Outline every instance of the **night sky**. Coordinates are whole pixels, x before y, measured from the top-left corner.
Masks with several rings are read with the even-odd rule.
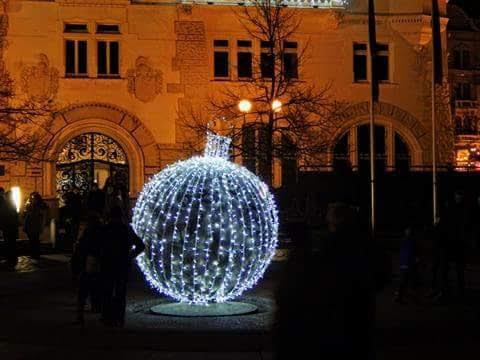
[[[451,0],[451,3],[456,4],[461,6],[472,16],[474,16],[478,18],[480,17],[480,1],[478,0]]]

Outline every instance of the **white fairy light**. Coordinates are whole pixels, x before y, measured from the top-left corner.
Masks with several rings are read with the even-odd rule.
[[[246,290],[254,286],[264,273],[274,255],[278,236],[278,216],[274,199],[267,186],[255,175],[246,169],[228,160],[229,148],[231,139],[208,133],[205,154],[172,164],[156,175],[145,186],[136,203],[133,218],[133,228],[146,244],[146,250],[138,259],[138,263],[147,280],[156,290],[181,302],[193,304],[206,304],[214,302],[224,302],[242,294]]]

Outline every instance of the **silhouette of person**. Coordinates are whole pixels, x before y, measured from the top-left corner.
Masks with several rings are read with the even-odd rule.
[[[77,316],[78,320],[82,325],[84,319],[83,314],[87,298],[90,297],[91,308],[93,312],[99,312],[101,309],[101,296],[100,261],[102,245],[103,228],[101,222],[100,215],[94,211],[88,213],[87,225],[79,239],[76,251],[78,256],[80,275],[78,293],[78,311]]]
[[[37,192],[33,192],[30,196],[25,208],[24,230],[28,237],[30,243],[31,253],[32,258],[38,258],[40,255],[40,236],[44,228],[46,222],[48,205],[43,201],[41,195]]]
[[[87,206],[88,210],[91,211],[97,212],[99,214],[103,214],[103,213],[105,206],[105,196],[104,191],[99,188],[98,184],[94,183],[88,195]]]
[[[128,275],[130,269],[131,261],[139,255],[145,248],[143,243],[130,226],[123,223],[123,213],[121,207],[112,207],[109,217],[110,221],[104,228],[101,255],[101,267],[104,299],[102,313],[104,322],[108,325],[124,327],[125,318],[126,296]]]

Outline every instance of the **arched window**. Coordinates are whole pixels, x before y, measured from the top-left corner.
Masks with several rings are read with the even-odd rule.
[[[94,133],[84,133],[68,141],[60,152],[57,160],[56,167],[57,192],[60,198],[64,193],[71,192],[75,192],[84,195],[88,193],[95,183],[101,189],[109,182],[128,189],[128,162],[126,154],[122,148],[116,141],[109,137],[102,134]]]
[[[354,127],[340,137],[333,148],[333,167],[335,171],[339,171],[349,167],[356,171],[367,174],[370,170],[370,126],[367,124]],[[377,125],[374,132],[375,142],[376,168],[377,172],[381,172],[394,170],[399,171],[409,171],[411,164],[411,156],[409,147],[407,143],[397,131],[391,127],[389,128],[381,125]]]

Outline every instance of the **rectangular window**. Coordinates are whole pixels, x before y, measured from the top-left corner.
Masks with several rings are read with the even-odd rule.
[[[214,78],[229,78],[229,45],[228,40],[214,40]]]
[[[239,79],[244,78],[252,78],[252,51],[251,53],[252,42],[248,40],[238,40],[237,43],[237,70],[238,74],[237,75]]]
[[[274,57],[272,54],[266,53],[262,53],[260,59],[261,74],[262,78],[272,78],[274,74]]]
[[[298,79],[298,59],[297,50],[298,46],[296,42],[286,41],[284,43],[283,64],[283,68],[284,76],[288,79]]]
[[[116,41],[97,41],[97,70],[98,76],[119,76],[119,43]]]
[[[66,57],[65,61],[66,73],[68,75],[72,75],[76,73],[75,58],[75,41],[71,40],[67,40],[65,43],[65,53]]]
[[[353,45],[354,57],[353,62],[354,82],[360,82],[367,81],[367,45],[360,43],[354,43]]]
[[[239,57],[237,58],[238,64],[238,78],[251,78],[252,76],[252,53],[250,52],[238,52],[237,56]]]
[[[261,74],[262,78],[272,78],[274,75],[274,71],[275,61],[272,46],[271,42],[267,41],[261,41],[260,67]]]
[[[77,24],[67,23],[65,24],[64,25],[64,33],[88,33],[88,28],[86,24]]]
[[[378,80],[386,82],[390,80],[390,76],[389,55],[389,44],[377,44],[377,62],[376,67]]]
[[[74,77],[75,76],[87,76],[87,40],[65,40],[65,68],[66,76]]]
[[[369,64],[368,47],[366,43],[354,43],[353,47],[354,57],[353,62],[354,82],[363,82],[368,81],[368,66]],[[377,44],[377,55],[375,67],[378,81],[386,82],[390,81],[390,61],[389,44]]]
[[[96,33],[103,34],[120,34],[120,30],[119,25],[99,24],[97,24],[96,31]]]

